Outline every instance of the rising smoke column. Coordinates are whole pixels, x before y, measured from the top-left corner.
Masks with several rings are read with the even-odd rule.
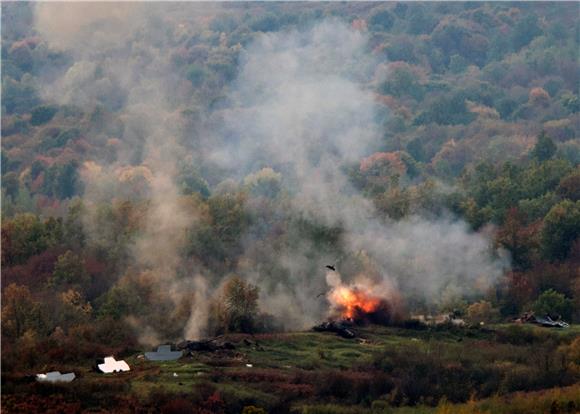
[[[374,271],[352,278],[371,287],[384,286],[423,296],[427,301],[436,303],[442,290],[452,286],[461,294],[468,293],[482,280],[490,283],[501,274],[505,262],[489,253],[489,240],[483,235],[470,233],[464,223],[450,219],[437,221],[413,217],[399,223],[385,223],[379,219],[370,201],[355,192],[343,170],[345,164],[356,163],[381,147],[381,132],[375,121],[378,109],[370,86],[376,66],[365,35],[338,21],[328,20],[302,31],[262,34],[242,52],[237,79],[229,87],[226,109],[218,109],[213,115],[217,123],[196,151],[209,155],[210,160],[230,173],[236,182],[264,167],[283,173],[282,184],[290,196],[290,209],[308,219],[328,226],[344,228],[343,249],[368,257]],[[145,229],[133,246],[135,263],[158,283],[158,291],[178,307],[186,295],[193,299],[184,335],[189,338],[200,337],[207,319],[207,302],[212,293],[212,285],[201,274],[185,279],[178,277],[183,229],[196,224],[196,213],[179,201],[179,193],[174,183],[176,161],[182,157],[176,110],[179,106],[171,92],[179,89],[179,81],[169,68],[168,48],[163,45],[162,25],[148,23],[154,17],[163,19],[169,6],[147,4],[95,5],[95,17],[76,25],[56,24],[59,15],[71,16],[72,9],[65,12],[57,5],[46,3],[37,6],[37,28],[43,37],[69,50],[75,58],[75,65],[44,90],[46,99],[85,106],[98,101],[120,112],[125,125],[120,141],[119,159],[112,165],[105,164],[91,170],[98,173],[86,175],[86,203],[109,199],[105,180],[137,165],[148,179],[150,204]],[[262,253],[286,272],[289,281],[266,283],[239,265],[238,272],[260,283],[262,304],[266,310],[288,321],[288,328],[305,327],[326,315],[327,309],[315,295],[323,289],[329,290],[323,272],[316,271],[335,258],[316,253],[316,247],[304,239],[296,248],[277,250],[265,245]],[[152,337],[157,336],[145,322],[136,318],[135,326]],[[256,246],[255,240],[248,236],[247,249]],[[96,83],[93,75],[103,73]],[[87,13],[80,5],[76,12]]]
[[[186,101],[174,91],[183,89],[183,82],[172,69],[169,53],[175,40],[176,22],[182,8],[166,4],[118,3],[37,3],[35,7],[35,27],[51,47],[65,51],[73,57],[74,63],[59,78],[46,80],[42,96],[49,102],[78,106],[87,112],[99,105],[118,115],[124,127],[117,129],[117,158],[113,163],[98,159],[87,163],[82,173],[85,186],[84,202],[87,208],[84,221],[90,237],[98,233],[96,218],[98,203],[110,202],[111,197],[135,197],[131,189],[121,193],[122,182],[139,177],[145,182],[144,193],[136,197],[146,197],[148,205],[143,228],[131,247],[133,269],[124,277],[144,281],[153,287],[153,299],[160,305],[168,304],[156,322],[177,318],[184,306],[189,306],[189,319],[184,328],[184,337],[199,338],[203,334],[207,313],[208,284],[202,274],[204,269],[185,278],[178,273],[183,268],[182,250],[186,240],[186,230],[193,227],[199,219],[196,209],[182,197],[175,183],[178,161],[183,159],[185,151],[181,144],[183,132],[179,109]],[[140,315],[132,315],[128,321],[135,329],[144,343],[153,344],[164,338],[158,333],[159,323],[154,326]],[[91,133],[89,139],[98,141],[115,132],[105,125],[105,131]],[[188,18],[195,19],[197,8],[188,8]]]
[[[340,227],[345,230],[344,243],[347,251],[368,253],[377,271],[371,278],[368,274],[364,283],[372,290],[379,286],[402,290],[402,294],[417,296],[429,304],[439,303],[443,290],[453,289],[457,295],[471,294],[476,287],[488,286],[500,276],[506,266],[505,257],[494,257],[488,237],[470,231],[463,221],[450,218],[436,220],[413,216],[399,222],[380,221],[371,203],[352,188],[343,168],[345,164],[357,162],[380,148],[382,136],[375,121],[378,109],[369,86],[376,66],[367,45],[367,37],[338,21],[327,20],[307,30],[265,34],[260,36],[243,55],[238,79],[230,96],[231,107],[220,114],[224,122],[223,139],[213,155],[214,161],[231,170],[238,180],[258,166],[268,166],[284,173],[284,184],[292,196],[292,208],[304,216],[331,227]],[[313,314],[320,319],[324,312],[312,293],[324,287],[324,275],[322,271],[312,273],[310,265],[300,251],[285,251],[279,262],[295,279],[284,288],[274,289],[264,295],[270,298],[264,305],[274,314],[286,316],[288,307],[307,315],[303,322],[308,324]],[[322,268],[325,258],[320,258],[318,265]],[[304,253],[313,247],[305,245]]]

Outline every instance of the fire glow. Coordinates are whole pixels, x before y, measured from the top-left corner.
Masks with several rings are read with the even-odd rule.
[[[358,286],[351,287],[343,286],[338,286],[330,292],[329,299],[334,304],[336,309],[340,312],[343,319],[354,319],[358,317],[362,314],[371,314],[377,311],[381,304],[382,300],[372,295],[363,288]]]

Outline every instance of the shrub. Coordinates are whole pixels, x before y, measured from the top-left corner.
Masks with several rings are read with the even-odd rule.
[[[216,333],[235,332],[239,332],[250,333],[254,331],[258,308],[257,300],[259,295],[259,288],[247,282],[236,276],[229,279],[224,285],[220,296],[214,304],[215,322],[216,326],[213,327]]]
[[[549,289],[540,295],[533,305],[533,309],[536,314],[540,316],[547,315],[553,318],[561,318],[568,319],[572,316],[573,306],[572,300],[567,298],[564,294],[557,292],[553,289]]]
[[[483,322],[488,323],[496,321],[499,316],[499,311],[493,307],[491,303],[487,301],[482,300],[482,301],[474,303],[469,306],[467,310],[467,316],[470,321],[474,323],[479,323]]]

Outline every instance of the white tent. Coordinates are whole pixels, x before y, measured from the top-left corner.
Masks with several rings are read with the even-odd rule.
[[[104,358],[104,364],[98,364],[98,368],[104,373],[109,373],[126,371],[130,371],[130,367],[124,360],[116,361],[114,357],[110,356]]]

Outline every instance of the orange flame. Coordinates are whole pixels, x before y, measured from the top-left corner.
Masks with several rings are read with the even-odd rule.
[[[335,304],[337,309],[341,312],[341,317],[350,319],[361,313],[370,313],[376,311],[381,303],[381,299],[374,297],[364,289],[360,287],[356,287],[338,286],[330,292],[329,298],[331,302]]]

